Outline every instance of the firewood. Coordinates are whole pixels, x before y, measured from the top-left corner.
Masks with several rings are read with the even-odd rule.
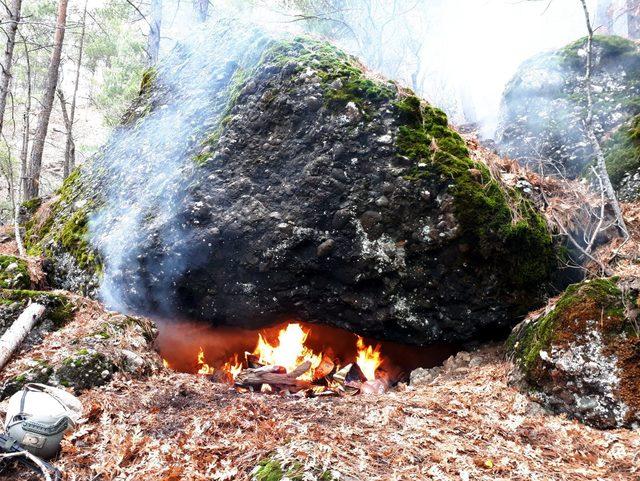
[[[15,322],[9,327],[0,340],[0,370],[2,370],[18,347],[36,324],[42,317],[45,311],[45,307],[37,303],[32,303],[23,311]]]
[[[353,383],[359,383],[364,382],[367,380],[357,363],[353,363],[345,366],[338,371],[334,374],[333,379],[341,384],[346,385]]]
[[[313,374],[313,378],[314,382],[318,382],[323,380],[333,373],[335,369],[335,365],[331,358],[326,355],[324,355],[319,365],[315,369]]]
[[[297,379],[311,368],[311,363],[307,361],[297,367],[292,372],[287,373],[285,369],[279,366],[266,366],[258,368],[249,368],[242,371],[238,374],[235,381],[235,386],[244,387],[254,386],[259,387],[266,383],[274,388],[281,390],[288,390],[291,392],[311,387],[311,382]]]
[[[245,357],[246,363],[249,368],[258,368],[264,366],[264,364],[260,363],[259,359],[260,359],[258,355],[248,352],[245,351]]]

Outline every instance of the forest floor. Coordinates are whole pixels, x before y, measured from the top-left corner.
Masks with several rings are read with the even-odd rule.
[[[213,383],[205,377],[168,371],[136,381],[119,375],[111,384],[84,393],[81,397],[87,414],[80,426],[66,437],[60,457],[54,462],[70,480],[245,480],[274,481],[282,471],[293,480],[321,479],[360,480],[640,480],[640,433],[627,430],[598,431],[563,417],[549,414],[508,384],[511,365],[497,347],[486,347],[472,354],[473,367],[464,366],[446,370],[429,385],[414,387],[401,386],[381,395],[309,399],[265,394],[238,392],[226,385]],[[14,471],[3,478],[9,481],[34,478]]]

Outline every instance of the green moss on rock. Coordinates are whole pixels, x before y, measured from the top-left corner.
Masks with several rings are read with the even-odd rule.
[[[519,329],[514,331],[507,341],[507,350],[512,353],[516,361],[525,374],[533,374],[540,360],[540,352],[549,350],[554,342],[561,341],[570,334],[569,329],[574,331],[581,328],[583,323],[599,313],[608,318],[610,324],[617,325],[623,316],[623,308],[620,288],[616,285],[615,279],[596,279],[569,286],[551,311],[532,322],[525,324]],[[616,333],[617,329],[610,328],[609,333]],[[616,322],[611,322],[612,317]]]
[[[31,287],[31,281],[26,261],[17,257],[9,255],[0,255],[0,288],[10,288],[25,289]]]
[[[498,184],[484,165],[470,159],[468,150],[464,141],[456,132],[449,128],[446,115],[440,110],[422,103],[415,96],[409,96],[394,104],[405,124],[399,127],[397,142],[398,152],[417,163],[407,178],[414,180],[436,176],[449,184],[455,203],[455,213],[468,244],[475,247],[475,261],[484,263],[491,262],[500,264],[501,280],[505,290],[517,290],[524,307],[530,306],[535,299],[528,294],[539,291],[539,286],[547,282],[557,265],[557,258],[550,232],[545,221],[532,204],[517,191]]]
[[[25,306],[30,302],[37,302],[45,306],[45,317],[54,323],[54,327],[58,328],[64,325],[72,319],[76,307],[73,301],[63,294],[55,292],[26,290],[6,289],[0,289],[0,300],[7,304],[17,303],[21,306]]]
[[[57,369],[55,374],[60,384],[64,386],[73,387],[76,391],[80,391],[106,384],[111,378],[116,369],[112,361],[102,354],[93,350],[84,349],[80,349],[73,355],[63,360],[62,366]]]
[[[636,172],[640,167],[640,114],[620,128],[605,145],[606,162],[607,170],[614,187],[618,188],[626,174]]]
[[[102,261],[90,244],[88,236],[88,227],[89,215],[95,208],[95,203],[85,192],[85,187],[80,168],[76,168],[67,178],[49,205],[44,205],[25,225],[26,230],[25,244],[30,255],[54,257],[59,249],[72,256],[79,267],[90,272],[102,272]]]
[[[536,318],[525,321],[515,328],[505,346],[519,369],[526,388],[541,402],[553,410],[563,412],[596,427],[609,428],[635,425],[640,419],[640,334],[638,328],[640,318],[637,306],[633,305],[638,293],[633,281],[603,278],[587,281],[570,286],[552,307]]]
[[[26,384],[33,383],[50,383],[54,370],[52,366],[45,361],[40,361],[34,366],[18,375],[8,379],[4,383],[0,388],[0,401],[9,397],[23,388]]]

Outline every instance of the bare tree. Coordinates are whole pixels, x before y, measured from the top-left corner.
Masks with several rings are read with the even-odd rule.
[[[618,227],[625,238],[629,237],[628,231],[615,192],[608,174],[604,155],[599,141],[594,131],[593,122],[593,104],[592,85],[593,55],[593,39],[594,33],[586,0],[580,0],[583,8],[588,33],[587,42],[587,59],[585,79],[585,87],[587,98],[587,111],[584,123],[587,136],[591,144],[595,154],[596,162],[595,172],[601,185],[605,195],[614,212]]]
[[[162,0],[151,0],[150,29],[149,29],[147,53],[148,55],[148,61],[149,65],[154,65],[158,60],[160,45],[160,35],[162,20]]]
[[[0,80],[0,133],[2,132],[4,120],[4,115],[6,107],[6,101],[9,90],[10,81],[12,76],[11,73],[16,34],[20,20],[22,0],[13,0],[11,6],[7,8],[9,18],[6,33],[7,38],[4,55]]]
[[[69,111],[67,114],[66,104],[62,90],[58,88],[58,94],[61,104],[66,131],[65,155],[63,167],[63,178],[67,178],[72,169],[75,167],[75,143],[73,137],[73,125],[74,125],[80,74],[82,65],[85,35],[86,31],[86,26],[87,8],[88,0],[85,1],[84,9],[82,19],[81,30],[79,40],[75,79],[73,88],[73,92]]]
[[[193,8],[197,18],[199,22],[204,22],[207,20],[208,16],[209,4],[209,0],[193,0]]]
[[[42,160],[45,142],[59,75],[59,70],[63,43],[66,26],[67,8],[68,0],[59,0],[53,49],[45,84],[42,101],[35,134],[33,139],[33,143],[25,181],[25,199],[29,199],[37,197],[39,193]]]

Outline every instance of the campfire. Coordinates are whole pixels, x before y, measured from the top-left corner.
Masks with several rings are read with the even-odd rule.
[[[306,344],[310,329],[304,329],[300,323],[289,323],[280,329],[275,340],[271,343],[263,332],[259,334],[257,344],[253,352],[244,352],[242,358],[237,354],[219,367],[215,367],[207,363],[204,350],[200,347],[196,356],[197,374],[207,376],[213,381],[228,382],[240,390],[267,392],[301,393],[307,396],[354,394],[361,393],[383,393],[389,385],[389,376],[380,367],[383,361],[379,344],[375,346],[366,343],[361,337],[357,337],[356,346],[356,356],[349,362],[342,364],[329,348],[326,352],[316,352]],[[171,367],[168,361],[164,360],[165,366]]]
[[[289,322],[261,330],[248,330],[206,326],[189,323],[159,323],[160,331],[158,346],[166,367],[207,377],[214,382],[227,383],[239,391],[287,394],[309,397],[383,393],[397,383],[408,379],[408,374],[417,367],[431,367],[439,364],[456,350],[454,346],[431,346],[426,348],[369,340],[344,330],[323,325],[298,322]]]

